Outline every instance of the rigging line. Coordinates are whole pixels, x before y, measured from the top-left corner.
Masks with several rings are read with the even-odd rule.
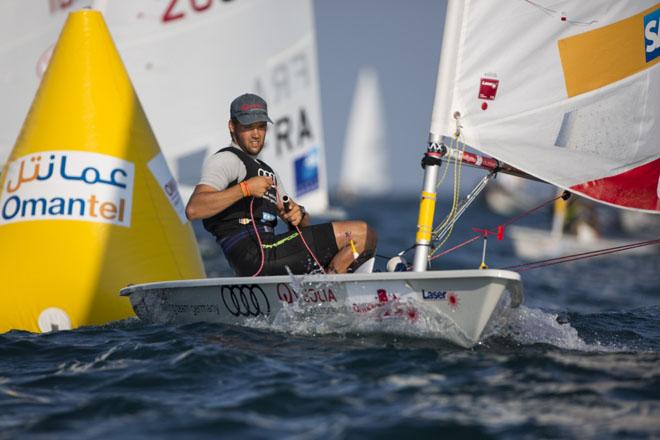
[[[460,161],[455,161],[454,166],[454,190],[452,208],[445,221],[442,225],[434,229],[433,233],[437,233],[444,227],[445,227],[448,221],[452,222],[445,236],[438,245],[436,245],[431,253],[430,257],[432,257],[438,250],[441,247],[447,242],[453,231],[455,223],[455,219],[458,211],[458,201],[460,197],[460,185],[462,166],[460,166]],[[465,149],[465,143],[461,142],[457,135],[456,140],[460,145],[460,153],[462,154]]]
[[[656,239],[609,248],[565,256],[529,263],[506,267],[502,269],[509,270],[515,270],[519,272],[550,266],[562,263],[601,256],[651,245],[660,244],[660,238]]]
[[[444,168],[442,175],[439,179],[437,184],[436,185],[436,191],[443,183],[447,175],[449,167],[449,163],[447,163],[447,164]],[[454,138],[452,138],[452,144],[449,146],[453,145],[454,141]]]
[[[258,243],[261,255],[261,261],[258,270],[251,276],[256,277],[261,273],[265,263],[265,254],[259,232],[254,219],[253,206],[255,199],[253,195],[250,202],[250,217],[255,233]]]
[[[440,225],[438,225],[433,231],[434,233],[448,226],[453,219],[456,211],[456,199],[455,195],[456,191],[456,180],[457,174],[456,163],[454,163],[453,170],[453,185],[452,204],[450,209]],[[450,164],[447,164],[447,168],[449,168]]]
[[[379,254],[375,254],[374,257],[386,259],[390,259],[397,256],[402,256],[404,255],[415,248],[417,246],[414,244],[404,250],[399,252],[392,256],[386,256]]]
[[[304,237],[298,225],[294,226],[300,237],[306,249],[323,274],[326,274],[326,271],[320,263],[318,259],[311,249]],[[279,187],[276,187],[276,192],[278,200],[283,203],[279,190]],[[304,217],[301,218],[301,222]]]
[[[452,208],[447,215],[443,221],[436,229],[442,229],[448,224],[451,219],[451,215],[454,210],[453,205]],[[445,177],[449,168],[452,164],[448,161],[447,161],[442,179],[444,180]],[[452,138],[451,140],[450,149],[454,149],[456,145],[457,138]],[[456,169],[455,167],[456,163],[454,163],[454,186],[455,184]],[[439,183],[436,187],[439,187]]]
[[[541,204],[529,210],[523,212],[517,216],[509,220],[500,226],[506,227],[515,222],[526,216],[531,214],[544,207],[556,201],[560,198],[564,198],[567,193],[570,194],[568,191],[564,191],[563,193],[552,198],[547,200]],[[567,196],[564,200],[568,200]]]
[[[547,205],[555,201],[560,198],[564,198],[569,192],[565,191],[560,195],[556,196],[543,202],[539,205],[529,210],[525,211],[517,216],[500,225],[502,228],[506,228],[509,225],[519,220],[524,217],[533,213]],[[433,260],[447,254],[475,241],[479,238],[483,237],[483,234],[480,234],[443,252],[437,255],[434,254],[439,250],[440,245],[434,249],[430,256],[429,260]],[[451,229],[450,231],[447,233],[451,233]],[[443,243],[447,240],[445,239]]]
[[[476,236],[471,238],[455,246],[440,253],[436,255],[432,255],[429,259],[430,261],[438,258],[451,252],[475,241],[482,237],[482,235],[478,235]]]

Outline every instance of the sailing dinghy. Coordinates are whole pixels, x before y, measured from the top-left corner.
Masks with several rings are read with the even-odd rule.
[[[633,247],[640,239],[622,237],[618,238],[602,236],[599,230],[597,212],[592,205],[579,199],[567,200],[559,199],[555,201],[551,229],[545,229],[522,226],[511,226],[509,234],[515,254],[521,259],[529,261],[558,258],[565,255],[581,254],[593,252],[603,249],[631,247],[628,254],[645,255],[660,251],[660,247]],[[571,209],[577,210],[571,216],[566,211]],[[655,220],[660,220],[659,216],[654,216]],[[573,208],[567,205],[574,203]]]
[[[442,162],[467,164],[492,171],[475,189],[480,191],[497,171],[537,179],[615,207],[656,214],[660,213],[660,150],[657,143],[660,138],[660,69],[659,5],[651,1],[596,0],[579,2],[456,0],[448,4],[428,149],[424,157],[425,173],[417,231],[413,272],[340,275],[306,275],[302,277],[221,278],[136,285],[122,289],[140,318],[152,322],[188,322],[205,321],[244,325],[257,318],[272,322],[290,307],[304,307],[312,313],[330,320],[343,310],[383,325],[374,330],[390,329],[386,323],[395,319],[407,324],[410,333],[433,317],[444,324],[436,335],[468,348],[480,341],[485,331],[507,308],[518,306],[522,300],[522,286],[519,273],[495,269],[446,271],[428,270],[430,261],[458,218],[475,198],[474,193],[463,203],[454,202],[446,221],[437,229],[432,228],[438,179]],[[467,151],[468,146],[492,157]]]

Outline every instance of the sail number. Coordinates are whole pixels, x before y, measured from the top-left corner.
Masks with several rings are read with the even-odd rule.
[[[59,11],[68,9],[69,8],[73,5],[75,0],[49,0],[49,12],[52,14]]]
[[[215,0],[188,0],[187,2],[184,0],[170,0],[167,7],[161,17],[161,21],[165,23],[182,19],[190,12],[197,13],[208,11],[213,4]],[[234,0],[219,0],[226,4]]]

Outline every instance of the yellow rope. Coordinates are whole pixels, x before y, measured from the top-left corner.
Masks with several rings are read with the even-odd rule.
[[[452,149],[458,142],[460,145],[460,154],[454,162],[454,186],[453,191],[452,206],[450,211],[440,225],[434,229],[434,233],[438,232],[451,222],[451,225],[447,233],[443,239],[432,251],[429,256],[429,258],[436,254],[440,248],[444,245],[451,235],[454,228],[454,221],[457,211],[460,192],[460,185],[462,168],[458,159],[461,157],[465,149],[465,144],[460,141],[458,134],[452,141]]]
[[[454,210],[454,206],[452,206],[452,207],[448,214],[445,218],[441,224],[434,229],[434,232],[436,232],[440,229],[441,229],[447,224],[450,219],[450,217]],[[452,138],[451,144],[450,147],[450,151],[453,150],[456,144],[456,138]],[[441,180],[441,184],[444,179],[446,175],[449,166],[448,164],[445,168],[444,174]],[[456,183],[456,172],[455,165],[457,164],[454,164],[454,187]],[[439,187],[440,183],[436,188]]]
[[[443,171],[442,175],[438,181],[437,185],[436,186],[436,193],[437,191],[437,190],[442,184],[443,183],[448,171],[449,167],[450,166],[445,166]],[[452,139],[450,147],[454,148],[453,147],[455,142],[455,139]]]

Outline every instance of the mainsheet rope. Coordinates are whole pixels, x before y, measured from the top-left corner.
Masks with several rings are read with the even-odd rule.
[[[254,218],[253,207],[254,202],[255,198],[252,196],[250,203],[250,219],[253,226],[256,237],[258,242],[261,255],[261,261],[258,270],[251,276],[255,277],[259,276],[264,267],[265,261],[265,254],[263,246],[257,226]],[[316,256],[312,251],[310,247],[304,237],[298,225],[295,225],[294,227],[311,257],[312,257],[322,273],[324,274],[326,273],[323,267],[318,260]],[[277,200],[283,203],[283,202],[278,188],[276,186]]]
[[[651,245],[660,244],[660,238],[656,239],[623,245],[615,247],[602,249],[593,251],[576,254],[528,263],[513,266],[505,267],[504,270],[515,270],[519,272],[550,266],[562,263],[600,256]]]
[[[517,216],[498,226],[498,233],[487,229],[480,230],[481,233],[459,244],[436,255],[432,255],[428,260],[431,261],[458,249],[479,239],[489,235],[499,235],[501,230],[503,235],[504,229],[508,226],[524,217],[533,213],[554,202],[560,198],[564,198],[566,193],[565,191],[563,194],[550,198],[539,205],[522,213]]]
[[[460,195],[460,186],[462,167],[458,158],[454,162],[454,179],[452,203],[451,209],[441,224],[435,228],[433,232],[436,233],[446,227],[449,222],[452,222],[448,232],[447,233],[440,243],[435,246],[431,253],[431,257],[437,252],[439,248],[443,246],[452,234],[454,226],[454,221],[458,208],[458,203]],[[457,143],[460,145],[460,153],[462,154],[465,149],[465,144],[459,141],[458,135],[451,140],[450,149],[454,150]],[[443,175],[436,187],[437,189],[442,183],[446,176],[449,166],[446,166]]]

